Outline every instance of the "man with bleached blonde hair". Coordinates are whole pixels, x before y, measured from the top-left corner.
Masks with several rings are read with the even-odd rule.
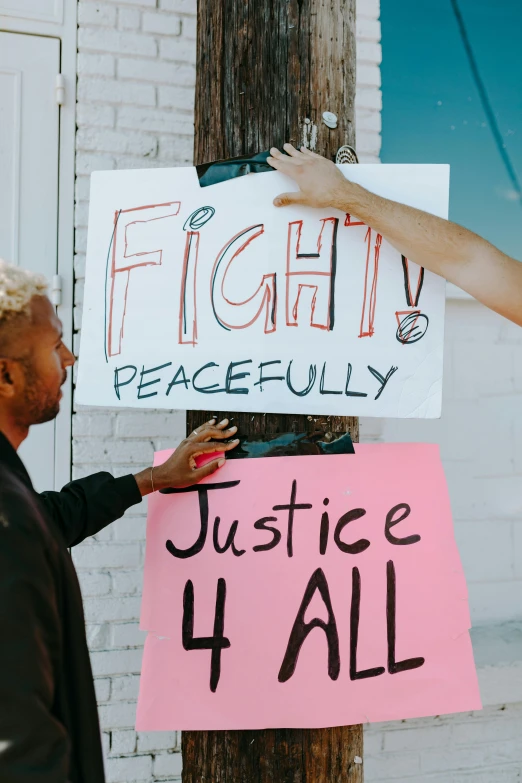
[[[104,783],[104,770],[94,688],[86,640],[81,595],[75,571],[68,549],[104,528],[149,492],[165,488],[191,486],[223,465],[224,458],[215,459],[203,467],[197,467],[196,459],[200,454],[226,451],[237,445],[238,439],[223,443],[237,431],[226,420],[216,425],[214,419],[191,434],[164,464],[116,479],[104,471],[70,483],[60,492],[35,493],[25,467],[16,452],[32,425],[53,419],[59,411],[62,386],[75,359],[62,340],[62,326],[46,293],[45,279],[0,262],[0,783]]]

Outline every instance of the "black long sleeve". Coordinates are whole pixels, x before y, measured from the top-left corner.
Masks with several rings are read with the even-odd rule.
[[[68,484],[59,492],[48,491],[40,495],[49,513],[60,528],[68,547],[74,546],[80,543],[87,537],[94,535],[109,524],[122,516],[128,508],[142,500],[135,478],[131,474],[117,478],[106,472],[99,472],[84,478],[76,480]]]
[[[104,783],[103,763],[94,689],[85,633],[81,596],[73,564],[66,547],[77,544],[123,515],[127,508],[142,500],[133,475],[116,479],[107,473],[99,473],[70,483],[60,492],[35,493],[26,472],[13,449],[0,435],[0,453],[3,446],[4,463],[0,462],[0,783]]]
[[[0,783],[104,783],[103,765],[94,691],[85,634],[81,597],[72,561],[65,547],[77,544],[123,515],[129,507],[142,500],[133,475],[116,479],[108,473],[98,473],[70,483],[60,492],[48,492],[38,495],[30,488],[29,479],[20,467],[17,476],[2,472],[0,483]]]
[[[53,710],[56,694],[56,673],[60,657],[61,623],[54,572],[57,556],[53,542],[45,534],[36,504],[3,486],[0,498],[0,775],[1,783],[67,783],[69,763],[69,740],[66,729]]]

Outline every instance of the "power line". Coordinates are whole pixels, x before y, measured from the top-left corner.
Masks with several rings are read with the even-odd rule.
[[[450,0],[452,7],[455,16],[474,80],[498,150],[510,180],[518,196],[519,201],[522,203],[522,188],[512,162],[505,146],[503,138],[493,111],[485,85],[481,77],[462,14],[458,4],[458,0]]]

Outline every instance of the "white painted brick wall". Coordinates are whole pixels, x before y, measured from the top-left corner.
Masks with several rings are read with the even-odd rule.
[[[522,617],[522,402],[522,332],[472,302],[450,302],[448,309],[444,418],[439,422],[361,421],[364,439],[440,441],[451,492],[458,541],[469,583],[472,614],[476,624]],[[90,171],[98,169],[190,164],[192,156],[192,135],[196,0],[80,0],[79,17],[76,245],[76,327],[80,326]],[[143,641],[138,622],[144,548],[145,503],[74,552],[83,588],[109,782],[154,781],[169,783],[181,777],[180,735],[173,733],[136,734],[133,728]],[[377,725],[365,730],[365,783],[397,780],[412,783],[513,783],[522,779],[522,704],[488,708],[482,713]],[[74,416],[74,474],[80,477],[102,467],[121,475],[150,462],[154,450],[176,444],[185,432],[183,414],[83,409]],[[357,0],[357,84],[356,107],[357,147],[361,162],[379,162],[381,121],[379,0]]]
[[[521,616],[522,528],[521,517],[522,417],[516,415],[522,401],[522,342],[519,331],[472,303],[451,303],[448,314],[444,420],[435,423],[362,421],[363,439],[439,440],[447,466],[459,542],[469,584],[474,620],[484,622]],[[80,328],[90,171],[99,169],[178,165],[191,163],[195,40],[195,0],[122,0],[102,2],[79,1],[77,179],[76,188],[75,325]],[[144,548],[145,503],[74,552],[83,590],[109,781],[179,781],[181,765],[177,733],[136,734],[133,729],[143,641],[138,622]],[[489,707],[484,713],[374,726],[366,730],[366,783],[399,780],[420,783],[510,783],[521,778],[522,706],[509,706],[504,710]],[[183,414],[83,409],[74,416],[73,473],[79,477],[102,467],[120,475],[151,461],[153,450],[176,444],[184,433]],[[358,0],[356,117],[358,154],[362,162],[378,162],[381,124],[379,0]]]
[[[376,724],[365,730],[365,750],[364,755],[365,783],[388,783],[395,781],[402,783],[519,783],[522,778],[522,704],[495,707],[490,707],[479,713],[469,713],[385,724]]]
[[[356,143],[358,156],[360,163],[378,163],[381,146],[381,110],[382,106],[380,65],[381,61],[380,28],[380,0],[357,0],[356,16],[357,64],[355,110],[356,128]]]

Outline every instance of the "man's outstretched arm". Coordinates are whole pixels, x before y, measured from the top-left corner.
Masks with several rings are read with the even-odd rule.
[[[287,143],[284,148],[288,156],[273,147],[268,162],[282,173],[291,177],[299,187],[299,191],[282,194],[273,202],[277,206],[300,204],[315,207],[333,207],[355,216],[380,233],[402,254],[416,263],[445,278],[469,293],[485,305],[522,327],[522,263],[506,255],[478,235],[458,225],[417,209],[381,197],[346,179],[334,163],[304,148],[300,152]]]
[[[94,535],[113,521],[122,517],[128,508],[140,502],[142,497],[153,491],[169,487],[179,487],[192,486],[219,469],[225,462],[224,453],[201,467],[197,465],[197,457],[231,450],[237,446],[239,439],[227,440],[237,433],[237,427],[229,427],[226,419],[218,424],[213,420],[201,426],[183,441],[166,462],[153,468],[149,467],[133,476],[129,475],[115,479],[110,473],[102,472],[71,482],[59,492],[43,492],[41,497],[48,511],[61,530],[67,545],[71,547],[80,543],[88,536]]]

